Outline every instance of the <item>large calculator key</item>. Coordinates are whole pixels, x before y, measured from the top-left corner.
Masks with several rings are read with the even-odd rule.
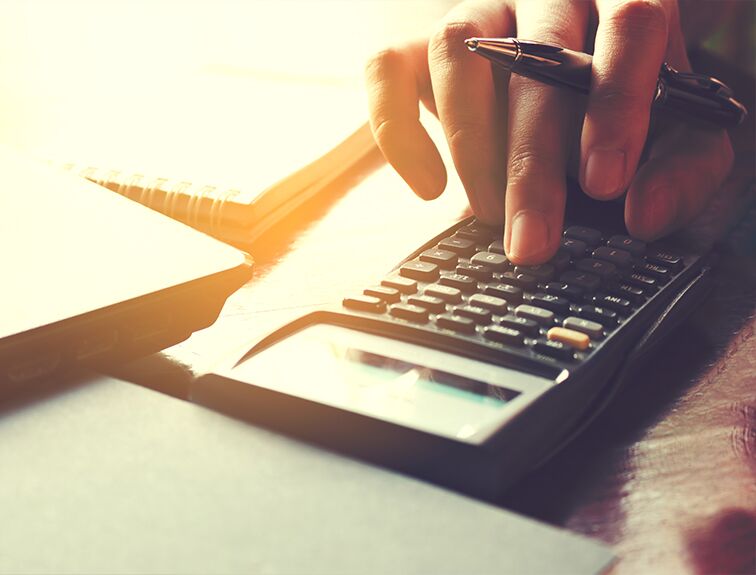
[[[457,253],[447,250],[433,248],[425,251],[418,257],[421,261],[433,263],[444,269],[452,269],[457,265],[458,259]]]
[[[610,293],[630,300],[634,305],[638,306],[645,302],[646,298],[643,289],[627,284],[623,283],[610,289]]]
[[[574,351],[573,347],[560,341],[542,340],[538,340],[533,345],[533,350],[540,354],[548,356],[561,361],[570,361],[574,359]]]
[[[563,282],[549,282],[544,287],[544,292],[557,296],[562,297],[574,302],[579,302],[582,298],[584,290],[579,287]]]
[[[580,258],[584,256],[586,252],[588,246],[585,242],[577,239],[568,238],[564,238],[561,243],[561,249],[565,251],[569,254],[574,258]]]
[[[599,323],[585,319],[572,316],[565,318],[562,325],[566,328],[574,331],[578,331],[586,334],[592,339],[597,340],[603,338],[603,326]]]
[[[424,308],[433,313],[443,313],[446,309],[446,305],[443,299],[427,295],[412,295],[414,296],[409,296],[407,300],[408,304]]]
[[[470,263],[486,266],[494,271],[505,271],[509,265],[508,259],[504,255],[491,252],[484,251],[477,253],[470,258]]]
[[[576,262],[575,266],[576,270],[592,274],[599,277],[604,282],[609,282],[617,276],[617,268],[614,264],[594,259],[583,259]]]
[[[469,239],[481,244],[489,241],[493,234],[493,230],[491,228],[475,223],[474,223],[458,229],[455,234],[465,239]]]
[[[459,289],[447,286],[437,284],[433,284],[426,287],[424,294],[428,296],[439,298],[449,303],[458,303],[462,301],[462,294]]]
[[[487,309],[496,314],[502,315],[508,312],[508,305],[507,301],[501,298],[484,294],[473,294],[468,301],[469,305]]]
[[[553,265],[547,264],[542,264],[538,265],[526,266],[517,265],[514,270],[517,273],[526,274],[535,277],[538,282],[549,282],[554,276],[556,271]]]
[[[641,273],[634,272],[623,279],[628,283],[641,289],[647,294],[652,294],[656,292],[659,284],[655,278]]]
[[[635,270],[645,275],[649,275],[655,278],[660,282],[665,283],[671,279],[672,275],[671,271],[667,268],[656,264],[646,262],[636,267]]]
[[[417,292],[417,282],[411,279],[397,275],[382,280],[380,285],[396,289],[402,293],[409,294]]]
[[[524,334],[517,330],[508,327],[496,326],[490,326],[485,329],[483,334],[485,338],[496,342],[512,346],[520,346],[524,345]]]
[[[609,262],[622,269],[626,269],[631,267],[633,262],[633,258],[630,252],[623,250],[606,246],[601,246],[592,251],[592,257],[598,260]]]
[[[624,250],[630,252],[635,258],[643,255],[646,249],[646,244],[642,241],[623,235],[615,235],[610,238],[607,244],[609,247]]]
[[[505,250],[503,244],[503,239],[497,239],[490,244],[487,251],[499,254],[505,254]]]
[[[508,315],[500,320],[499,325],[520,331],[530,336],[537,336],[539,332],[539,326],[538,322],[527,318]]]
[[[521,303],[523,298],[523,292],[520,288],[504,283],[497,283],[486,285],[482,293],[505,299],[510,305],[515,305]]]
[[[368,296],[376,297],[383,300],[388,303],[394,303],[400,301],[401,295],[397,289],[384,286],[376,286],[365,289],[363,293]]]
[[[443,276],[438,280],[441,284],[459,289],[465,293],[471,293],[477,291],[478,287],[477,281],[472,277],[456,273]]]
[[[439,268],[436,264],[414,260],[406,263],[402,265],[399,271],[401,276],[420,281],[427,282],[433,282],[439,278]]]
[[[358,296],[348,297],[343,300],[343,306],[349,309],[360,311],[376,313],[383,313],[386,309],[386,303],[378,297],[363,295]]]
[[[491,269],[483,265],[475,264],[461,264],[457,266],[456,271],[458,274],[470,276],[480,281],[486,282],[491,281],[493,277],[493,273]]]
[[[467,305],[454,308],[453,314],[468,318],[478,324],[484,325],[491,323],[492,313],[487,309],[472,305]]]
[[[531,305],[541,308],[550,310],[558,314],[563,315],[567,314],[569,312],[570,304],[569,300],[555,295],[544,293],[538,293],[533,295],[530,301]]]
[[[518,317],[522,317],[533,320],[542,325],[551,325],[554,321],[554,314],[552,311],[527,304],[522,304],[515,308],[515,313]]]
[[[682,268],[683,262],[682,257],[668,251],[661,249],[652,247],[645,259],[650,263],[659,265],[669,269],[675,273],[676,273]]]
[[[425,308],[408,304],[394,304],[389,311],[390,315],[402,319],[418,323],[427,323],[429,317],[429,313]]]
[[[537,282],[536,278],[528,274],[512,272],[505,272],[498,277],[500,282],[518,287],[527,291],[531,291],[536,288],[538,282]]]
[[[577,287],[586,292],[593,292],[600,286],[601,282],[600,278],[598,276],[588,273],[571,270],[568,270],[560,275],[559,279],[563,282]]]
[[[445,314],[437,317],[436,320],[436,325],[441,328],[468,334],[475,332],[476,326],[474,321],[466,317],[454,315]]]
[[[559,341],[572,347],[579,350],[584,350],[588,348],[590,344],[590,337],[585,333],[562,327],[553,327],[548,330],[547,337],[551,341]]]
[[[613,326],[617,324],[618,316],[615,311],[605,308],[589,305],[579,306],[574,310],[577,316],[586,319],[597,322],[605,326]]]
[[[451,251],[463,257],[468,257],[475,253],[475,242],[465,238],[454,236],[442,240],[439,242],[438,247],[443,250]]]
[[[571,226],[564,231],[564,236],[571,239],[580,240],[590,246],[596,246],[601,242],[602,236],[598,230],[581,226]]]
[[[611,309],[620,313],[626,316],[632,312],[632,304],[628,299],[612,295],[597,294],[591,298],[591,302],[597,306]]]
[[[562,249],[560,249],[548,263],[553,266],[556,271],[560,272],[564,270],[569,266],[571,258],[570,253]],[[580,255],[582,256],[582,252]]]

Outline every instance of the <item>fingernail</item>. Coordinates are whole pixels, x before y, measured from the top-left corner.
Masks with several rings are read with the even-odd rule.
[[[602,149],[593,149],[589,153],[586,165],[584,186],[587,193],[595,197],[602,198],[612,197],[622,190],[624,186],[626,163],[626,155],[622,150]]]
[[[543,252],[548,245],[549,235],[549,229],[547,221],[542,213],[532,210],[520,210],[514,217],[511,224],[510,257],[520,261],[524,261],[535,255]]]

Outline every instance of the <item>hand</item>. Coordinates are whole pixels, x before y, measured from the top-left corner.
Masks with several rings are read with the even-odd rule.
[[[583,190],[595,199],[610,200],[626,194],[625,222],[632,235],[649,240],[665,234],[688,222],[705,207],[730,170],[733,155],[727,132],[675,123],[663,127],[648,149],[646,162],[639,165],[648,133],[650,110],[660,66],[665,61],[680,70],[690,70],[676,0],[468,0],[453,8],[432,38],[379,52],[366,67],[371,124],[377,144],[388,161],[422,199],[436,198],[446,186],[446,173],[441,157],[419,121],[418,101],[423,103],[441,121],[455,166],[476,216],[489,224],[505,224],[504,245],[509,258],[513,263],[534,264],[548,260],[559,247],[563,222],[567,169],[571,162]],[[494,69],[486,60],[469,52],[463,42],[468,37],[511,37],[537,40],[593,53],[592,87],[587,102],[583,97]]]

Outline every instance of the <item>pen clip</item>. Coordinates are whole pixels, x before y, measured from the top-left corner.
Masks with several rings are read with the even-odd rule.
[[[689,90],[697,92],[705,96],[719,96],[728,98],[733,96],[733,91],[725,84],[716,78],[703,74],[692,72],[681,72],[663,62],[661,70],[660,77],[671,87],[683,87]]]

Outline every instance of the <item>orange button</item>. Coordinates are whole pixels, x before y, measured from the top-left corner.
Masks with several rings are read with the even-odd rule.
[[[589,336],[583,333],[562,327],[552,327],[547,334],[548,339],[554,341],[559,341],[569,345],[579,350],[584,350],[589,346],[590,342]]]

